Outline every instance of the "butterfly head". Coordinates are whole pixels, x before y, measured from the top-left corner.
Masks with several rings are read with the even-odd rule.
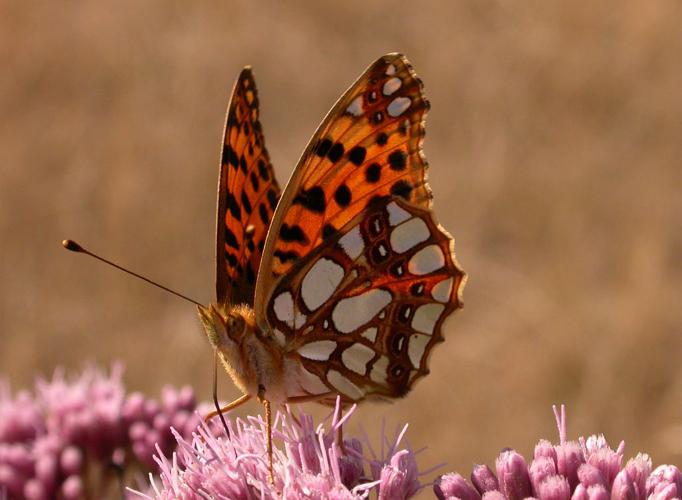
[[[203,325],[210,342],[215,347],[222,347],[239,345],[246,334],[255,327],[252,309],[245,305],[231,306],[224,306],[217,304],[210,304],[208,307],[198,306],[199,316]]]

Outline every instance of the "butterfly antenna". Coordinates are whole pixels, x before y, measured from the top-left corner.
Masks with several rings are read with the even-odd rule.
[[[139,274],[132,271],[89,251],[71,239],[62,240],[62,244],[67,250],[88,255],[96,259],[122,271],[142,280],[163,290],[192,303],[198,306],[203,306],[203,304],[188,297]]]

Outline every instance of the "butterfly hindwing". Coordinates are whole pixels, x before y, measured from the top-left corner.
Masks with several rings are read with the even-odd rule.
[[[241,73],[233,89],[227,113],[222,150],[218,194],[217,237],[217,269],[216,284],[218,303],[253,303],[255,285],[266,236],[280,193],[265,144],[259,117],[259,106],[257,90],[251,69],[247,66]]]
[[[336,103],[311,140],[283,193],[268,234],[257,281],[254,308],[261,330],[274,332],[284,350],[297,356],[316,384],[309,392],[315,395],[326,388],[355,402],[369,395],[396,397],[406,393],[414,381],[428,372],[426,361],[433,346],[443,339],[440,330],[444,318],[461,305],[460,294],[465,278],[454,257],[452,238],[436,224],[431,211],[431,193],[426,181],[426,162],[423,155],[424,117],[428,107],[421,84],[404,55],[390,54],[377,60]]]
[[[327,243],[296,263],[286,279],[279,281],[267,310],[267,320],[289,352],[295,351],[305,369],[320,379],[331,392],[342,394],[346,400],[357,401],[369,395],[399,397],[405,394],[416,380],[428,373],[427,360],[432,348],[442,340],[441,325],[445,318],[461,305],[461,289],[465,277],[454,258],[452,238],[436,223],[430,211],[409,205],[399,198],[386,196],[375,200],[367,210],[357,216]]]

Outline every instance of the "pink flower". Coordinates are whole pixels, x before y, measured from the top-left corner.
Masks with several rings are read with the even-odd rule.
[[[472,486],[459,474],[445,474],[435,481],[434,490],[438,499],[485,500],[498,500],[532,498],[547,500],[666,500],[680,498],[682,491],[682,476],[676,466],[662,465],[652,471],[652,462],[647,454],[639,454],[623,466],[623,441],[614,451],[602,435],[566,441],[566,424],[565,411],[562,405],[561,414],[554,408],[559,432],[559,444],[553,445],[547,440],[540,440],[535,448],[533,459],[529,465],[522,456],[513,450],[503,450],[496,460],[497,478],[487,466],[475,465],[471,477]]]
[[[108,375],[92,366],[88,367],[78,376],[68,378],[59,368],[51,379],[37,379],[34,393],[23,390],[12,396],[8,383],[0,379],[0,498],[49,498],[57,496],[65,499],[82,498],[85,490],[98,494],[86,480],[98,482],[98,476],[110,473],[112,467],[120,470],[138,468],[140,464],[152,470],[157,467],[153,459],[157,444],[162,453],[172,454],[176,443],[170,428],[172,424],[183,436],[190,436],[201,419],[197,414],[193,393],[189,387],[178,390],[168,387],[163,389],[160,403],[137,393],[126,395],[122,380],[122,367],[116,363]]]
[[[157,458],[160,471],[159,484],[152,480],[152,488],[141,496],[155,499],[222,497],[234,499],[263,498],[283,498],[292,500],[302,498],[355,499],[366,497],[370,490],[377,490],[379,499],[400,500],[412,497],[421,487],[414,453],[409,449],[398,450],[404,431],[398,435],[384,457],[364,456],[362,443],[356,439],[345,439],[342,446],[336,442],[337,433],[352,414],[355,406],[340,419],[340,399],[329,427],[322,425],[315,427],[312,418],[302,412],[298,415],[278,413],[274,425],[273,436],[277,445],[273,457],[274,483],[268,481],[268,467],[265,424],[261,418],[251,417],[247,420],[228,421],[231,436],[228,440],[218,426],[201,424],[191,441],[175,433],[178,449],[171,459],[162,455]]]

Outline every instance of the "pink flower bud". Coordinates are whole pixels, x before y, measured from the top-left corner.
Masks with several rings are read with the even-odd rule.
[[[578,470],[578,476],[580,483],[587,487],[594,485],[600,485],[606,488],[607,485],[601,473],[597,468],[592,465],[588,464],[582,464]]]
[[[622,466],[622,454],[619,453],[607,447],[594,450],[587,459],[587,463],[597,468],[600,472],[607,487],[610,487],[613,483]]]
[[[568,441],[556,446],[557,458],[557,472],[562,476],[566,477],[572,490],[576,487],[579,482],[578,474],[578,470],[581,464],[585,462],[582,450],[579,444],[573,441]]]
[[[666,500],[680,497],[682,493],[682,476],[678,468],[672,465],[661,465],[654,470],[646,481],[646,490],[648,498],[659,500]]]
[[[475,464],[471,476],[472,483],[481,494],[490,491],[499,490],[499,483],[497,478],[491,469],[486,465]]]
[[[483,500],[507,500],[507,499],[501,492],[497,490],[492,490],[494,491],[488,491],[483,494],[482,499]]]
[[[611,496],[612,500],[636,500],[639,498],[636,486],[629,476],[627,470],[623,469],[618,474],[615,479],[611,489]]]
[[[53,489],[56,483],[57,475],[57,460],[55,456],[50,454],[51,455],[43,455],[37,458],[35,466],[35,477],[49,490]]]
[[[549,457],[540,455],[541,456],[533,460],[529,468],[529,475],[534,494],[539,497],[539,485],[549,477],[555,476],[557,472],[555,462]]]
[[[461,500],[480,500],[481,496],[462,476],[456,473],[441,475],[435,482],[433,488],[436,495],[440,500],[444,500],[452,498],[457,498]]]
[[[417,470],[414,456],[409,450],[402,450],[393,455],[390,462],[382,469],[380,478],[381,482],[379,486],[379,500],[401,500],[414,495],[419,490],[419,484],[417,480]]]
[[[576,488],[570,500],[609,500],[610,496],[607,490],[601,485],[594,485],[587,487],[581,483]]]
[[[45,500],[49,498],[49,494],[44,484],[38,479],[33,478],[26,482],[24,487],[23,496],[28,500]]]
[[[79,476],[73,475],[65,480],[61,488],[63,496],[65,500],[75,500],[83,498],[84,492],[84,486],[82,480]]]
[[[180,409],[189,410],[194,410],[196,403],[194,392],[191,386],[187,385],[181,388],[178,394],[178,402]]]
[[[536,494],[537,498],[540,498],[544,500],[570,500],[571,496],[571,490],[568,482],[565,477],[557,475],[546,477],[538,486]]]
[[[514,450],[507,450],[502,452],[496,460],[497,475],[501,491],[509,500],[521,500],[531,495],[531,487],[527,464],[523,457]]]
[[[78,474],[81,470],[83,463],[83,455],[81,450],[74,446],[69,446],[61,453],[60,464],[62,471],[67,475]]]
[[[537,459],[541,457],[545,457],[549,458],[553,461],[556,467],[557,459],[557,455],[555,447],[548,440],[541,439],[536,445],[534,451],[534,459]]]

